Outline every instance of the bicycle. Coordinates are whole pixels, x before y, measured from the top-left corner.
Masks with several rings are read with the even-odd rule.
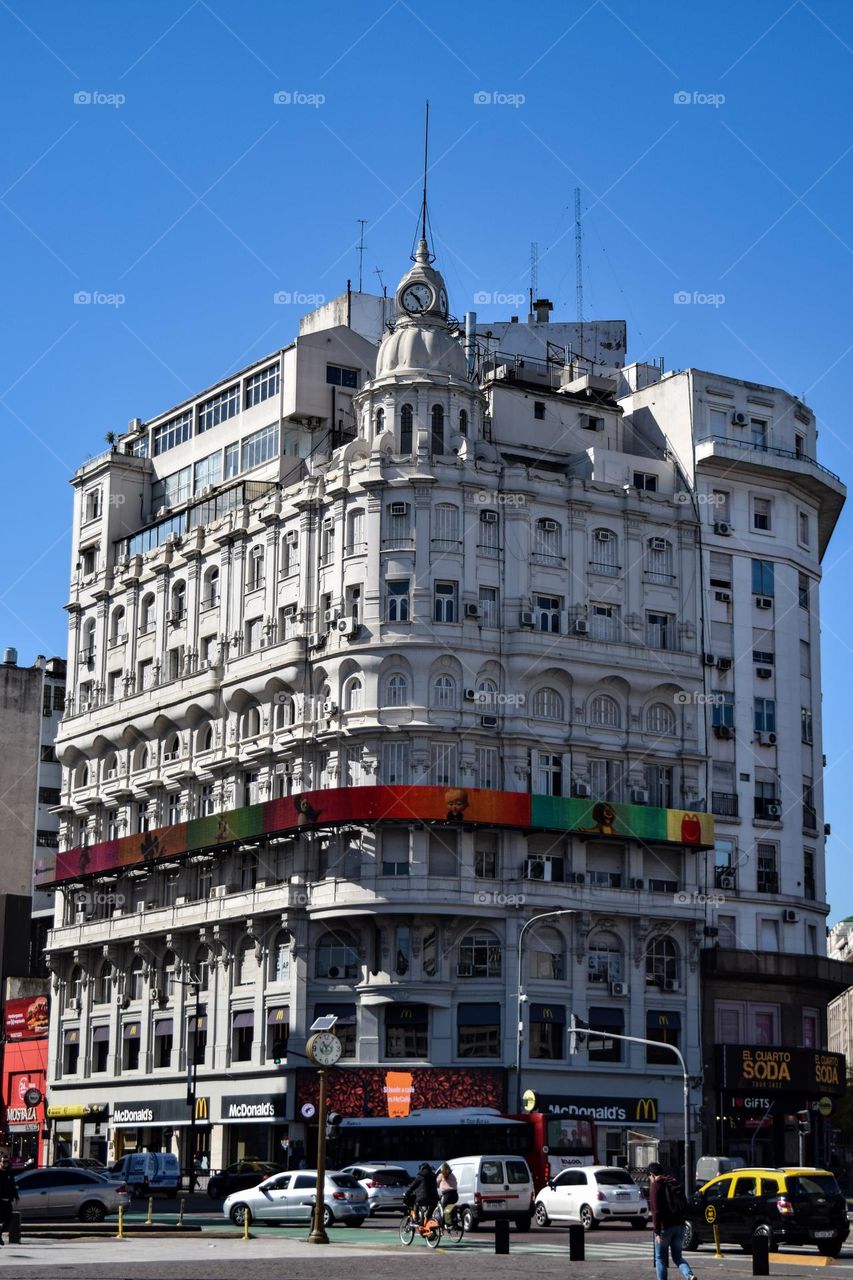
[[[416,1234],[419,1234],[430,1248],[436,1248],[445,1234],[455,1243],[461,1242],[464,1234],[464,1225],[454,1205],[450,1224],[445,1223],[442,1208],[437,1205],[432,1212],[428,1214],[422,1223],[414,1206],[408,1208],[400,1224],[399,1231],[401,1242],[405,1245],[410,1246]]]

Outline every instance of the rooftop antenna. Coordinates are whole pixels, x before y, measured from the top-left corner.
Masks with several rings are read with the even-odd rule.
[[[583,312],[583,252],[582,229],[581,196],[581,188],[575,188],[575,246],[576,268],[576,301],[577,321],[580,326],[580,352],[582,359],[584,353],[583,330],[584,317]]]
[[[423,180],[420,222],[420,243],[426,246],[427,238],[428,212],[427,199],[427,189],[429,142],[429,99],[425,103],[424,138]],[[435,255],[429,254],[428,261],[433,261]],[[416,255],[412,254],[412,261],[416,260]]]
[[[538,287],[538,263],[539,251],[538,242],[533,241],[530,245],[530,277],[529,300],[529,322],[533,321],[533,312],[534,302],[539,298]]]
[[[356,219],[360,226],[359,256],[359,273],[358,292],[362,293],[363,263],[364,241],[364,227],[368,220],[364,219]]]
[[[382,288],[383,298],[387,297],[387,287],[382,277],[382,270],[378,267],[374,268],[374,273],[378,277],[381,288]]]

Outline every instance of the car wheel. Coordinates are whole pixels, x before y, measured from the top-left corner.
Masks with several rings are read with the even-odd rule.
[[[87,1201],[81,1205],[78,1216],[82,1222],[98,1223],[103,1221],[106,1216],[106,1210],[103,1204],[97,1201]]]
[[[636,1217],[631,1219],[631,1227],[635,1230],[645,1230],[647,1225],[647,1220],[643,1217]],[[685,1245],[686,1243],[686,1229],[685,1231]]]
[[[540,1201],[535,1206],[534,1214],[537,1225],[541,1227],[546,1227],[549,1225],[550,1221],[546,1208]]]
[[[774,1252],[776,1246],[776,1242],[774,1234],[769,1224],[761,1223],[756,1226],[752,1234],[752,1244],[757,1239],[766,1239],[768,1243],[769,1252]]]
[[[597,1228],[599,1224],[593,1212],[592,1208],[588,1205],[582,1205],[579,1214],[580,1221],[585,1231],[589,1231]]]
[[[325,1228],[329,1228],[336,1222],[332,1211],[328,1205],[325,1205],[323,1213],[323,1224]]]
[[[231,1222],[239,1226],[243,1226],[247,1219],[250,1225],[252,1221],[252,1216],[251,1211],[245,1203],[240,1202],[231,1207],[229,1215]]]
[[[363,1225],[364,1219],[362,1218],[351,1218],[345,1220],[345,1225],[351,1228],[355,1227],[359,1227]]]
[[[831,1241],[821,1242],[817,1244],[819,1255],[838,1258],[842,1251],[844,1241],[840,1239]]]
[[[466,1207],[463,1212],[463,1225],[466,1233],[475,1232],[479,1227],[479,1220],[475,1212],[470,1207]]]
[[[530,1214],[527,1214],[518,1216],[514,1219],[516,1230],[520,1232],[528,1232],[531,1228],[532,1218]]]
[[[216,1199],[220,1198],[220,1192],[218,1184],[214,1181],[208,1183],[207,1194],[212,1199]]]
[[[691,1221],[686,1221],[684,1230],[683,1247],[689,1249],[698,1249],[700,1241],[695,1226]]]

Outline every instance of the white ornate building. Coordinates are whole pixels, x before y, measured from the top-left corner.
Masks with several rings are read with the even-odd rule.
[[[136,419],[114,448],[77,471],[69,632],[69,699],[60,737],[63,847],[53,879],[63,887],[49,949],[54,988],[50,1095],[56,1135],[81,1153],[97,1142],[91,1105],[114,1152],[131,1144],[185,1150],[189,1109],[181,1082],[189,1056],[198,1061],[198,1144],[217,1166],[245,1153],[275,1157],[282,1136],[309,1138],[301,1119],[305,1032],[319,1012],[337,1013],[349,1082],[336,1107],[381,1110],[391,1072],[407,1080],[413,1106],[491,1102],[513,1111],[529,1089],[543,1108],[584,1107],[599,1118],[599,1157],[624,1154],[628,1128],[644,1128],[678,1161],[682,1078],[666,1043],[683,1051],[691,1077],[691,1124],[701,1145],[700,954],[718,943],[718,884],[709,796],[740,789],[709,767],[716,740],[707,700],[708,602],[696,481],[674,454],[643,439],[628,371],[479,351],[473,316],[464,339],[449,315],[444,285],[424,241],[397,290],[395,322],[377,346],[348,325],[314,318],[290,346],[145,424]],[[751,883],[736,932],[745,938],[759,907],[776,918],[794,901],[807,921],[822,919],[821,843],[815,841],[814,900],[791,884],[782,906]],[[570,1059],[566,1026],[572,1011],[595,1027],[654,1044],[587,1043]],[[525,931],[518,984],[520,929],[535,913],[562,912]]]

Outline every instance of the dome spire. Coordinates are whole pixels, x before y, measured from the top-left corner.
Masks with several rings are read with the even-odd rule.
[[[423,180],[422,191],[422,200],[420,218],[420,237],[416,251],[412,256],[413,261],[422,264],[429,265],[434,259],[434,255],[429,252],[427,233],[428,217],[427,191],[428,177],[429,135],[429,113],[430,107],[429,100],[425,100],[424,135]]]

